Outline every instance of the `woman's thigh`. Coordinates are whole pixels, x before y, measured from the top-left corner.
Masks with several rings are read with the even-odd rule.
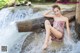
[[[62,38],[63,34],[59,31],[53,27],[51,26],[50,25],[50,30],[53,35],[57,38]]]

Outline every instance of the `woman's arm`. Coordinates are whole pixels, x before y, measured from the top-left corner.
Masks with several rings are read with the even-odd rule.
[[[68,36],[70,39],[70,31],[69,24],[69,20],[70,19],[66,18],[66,25]]]
[[[50,12],[52,12],[52,10],[49,11],[43,14],[46,18],[47,17],[53,18],[55,16],[53,15],[49,15]]]

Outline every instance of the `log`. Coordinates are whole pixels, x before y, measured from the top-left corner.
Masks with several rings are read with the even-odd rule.
[[[69,12],[63,15],[69,19],[69,22],[71,22],[75,20],[75,18],[76,12],[74,10],[73,12]]]
[[[44,25],[45,20],[47,19],[51,22],[55,19],[51,19],[43,17],[40,17],[36,19],[25,20],[16,22],[17,26],[19,32],[28,32],[40,29],[44,29],[45,28]],[[71,11],[73,12],[69,12],[63,15],[67,17],[68,17],[70,21],[71,23],[71,21],[74,17],[75,15],[75,11]],[[51,23],[51,25],[52,25],[52,24]]]
[[[41,18],[27,20],[23,21],[25,20],[21,21],[15,23],[17,23],[17,27],[19,32],[28,32],[33,31],[44,28],[44,21],[47,19],[43,17],[39,17]],[[48,19],[51,21],[50,22],[54,20],[52,19]]]
[[[40,18],[42,19],[35,19],[27,20],[23,21],[25,20],[18,22],[17,23],[18,31],[20,32],[24,32],[33,31],[35,29],[41,28],[41,24],[42,24],[44,19]]]

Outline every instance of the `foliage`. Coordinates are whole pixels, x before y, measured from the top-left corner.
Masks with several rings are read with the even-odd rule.
[[[29,0],[0,0],[0,9],[6,6],[9,6],[13,4],[13,3],[17,3],[18,4],[23,3]]]

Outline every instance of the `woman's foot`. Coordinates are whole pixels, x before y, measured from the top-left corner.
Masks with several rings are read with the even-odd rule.
[[[42,48],[42,50],[46,50],[48,46],[47,44],[44,44]]]

